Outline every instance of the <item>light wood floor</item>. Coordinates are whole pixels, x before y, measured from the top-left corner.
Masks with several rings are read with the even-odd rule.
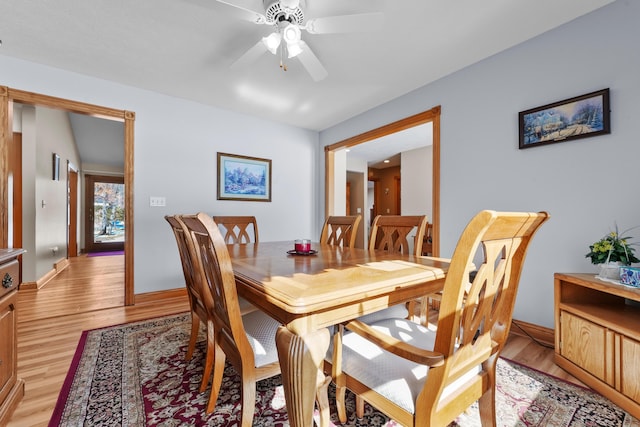
[[[187,297],[164,300],[160,303],[139,304],[129,307],[123,307],[124,256],[87,257],[82,256],[72,259],[69,267],[38,291],[18,291],[18,376],[26,381],[25,396],[10,420],[8,427],[47,426],[72,359],[82,331],[180,312],[188,311]],[[506,357],[558,377],[580,383],[553,363],[553,350],[542,346],[525,337],[511,336],[502,354]]]
[[[124,308],[124,255],[113,256],[89,257],[83,256],[71,259],[70,266],[38,291],[18,291],[18,376],[25,380],[25,396],[10,420],[8,427],[47,426],[77,346],[82,331],[190,310],[186,298],[163,300],[161,304],[141,304]]]

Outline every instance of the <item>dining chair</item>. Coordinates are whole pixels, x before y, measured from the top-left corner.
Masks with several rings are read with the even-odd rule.
[[[213,219],[220,229],[224,236],[224,240],[226,244],[247,243],[255,243],[259,242],[257,221],[255,216],[213,216]]]
[[[166,215],[165,218],[170,225],[174,234],[178,248],[180,258],[190,307],[191,321],[191,328],[190,337],[185,358],[187,360],[191,360],[197,342],[200,326],[202,324],[208,327],[208,315],[203,296],[209,290],[201,288],[201,283],[196,273],[196,260],[193,258],[188,245],[188,237],[179,218],[190,217],[195,218],[195,215]],[[243,298],[239,298],[240,311],[242,315],[255,311],[256,307]],[[208,366],[212,366],[213,360],[213,353],[207,351],[205,363],[205,372]],[[203,375],[200,390],[201,392],[205,391],[208,384],[210,375]]]
[[[549,217],[546,213],[480,211],[468,224],[459,238],[446,276],[436,331],[405,319],[389,319],[368,325],[356,319],[340,326],[340,331],[333,336],[332,375],[336,384],[336,400],[340,421],[346,421],[345,398],[346,388],[356,393],[356,415],[362,417],[365,400],[402,425],[409,426],[446,426],[474,402],[478,401],[482,425],[496,426],[495,400],[496,396],[496,365],[509,333],[518,285],[527,250],[534,234]],[[469,271],[479,250],[482,262],[478,267],[465,302],[465,288],[469,279]]]
[[[352,248],[354,247],[357,235],[359,224],[362,218],[360,214],[353,216],[330,216],[326,219],[321,232],[320,243],[325,244],[334,245]]]
[[[214,411],[221,385],[226,361],[230,362],[242,378],[241,426],[251,426],[254,414],[256,393],[256,381],[280,374],[280,369],[275,341],[276,332],[280,324],[264,312],[257,310],[245,315],[241,315],[233,269],[228,250],[222,235],[212,217],[204,213],[200,213],[196,216],[184,216],[178,217],[188,237],[188,246],[192,257],[196,260],[196,274],[208,292],[203,292],[203,298],[207,313],[207,354],[212,354],[213,373],[211,391],[206,410],[208,414]],[[205,369],[204,375],[211,375],[211,369]]]
[[[206,309],[204,306],[201,290],[197,288],[197,284],[193,262],[189,252],[188,245],[185,233],[180,223],[175,215],[166,215],[165,219],[170,225],[175,237],[181,262],[190,307],[191,317],[191,329],[190,338],[186,355],[186,360],[190,360],[193,354],[197,340],[201,321],[206,325],[207,317]]]
[[[427,216],[377,215],[373,221],[369,241],[369,250],[383,250],[388,252],[405,254],[410,253],[416,256],[422,256],[422,244],[427,223]],[[385,318],[405,317],[409,319],[413,318],[415,314],[415,301],[410,301],[406,304],[399,304],[377,312],[362,316],[359,320],[369,324]],[[419,302],[423,303],[422,298]]]

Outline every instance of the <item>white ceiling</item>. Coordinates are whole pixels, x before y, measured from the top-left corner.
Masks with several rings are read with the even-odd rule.
[[[360,144],[349,148],[348,158],[357,158],[367,161],[368,166],[374,168],[381,169],[389,167],[399,166],[401,161],[401,153],[421,147],[429,146],[433,144],[433,128],[432,123],[427,123],[422,125],[417,126],[372,140],[364,144]],[[384,164],[385,159],[390,161]]]
[[[239,19],[238,9],[213,0],[0,0],[0,54],[10,56],[255,116],[314,130],[322,130],[614,1],[611,0],[306,0],[305,17],[310,18],[370,12],[383,12],[385,21],[380,31],[351,34],[310,34],[304,31],[302,36],[327,70],[329,76],[318,82],[313,81],[297,59],[287,60],[288,71],[281,71],[277,57],[267,52],[251,65],[230,71],[230,65],[261,38],[271,32],[272,28]],[[263,13],[262,0],[227,0]]]

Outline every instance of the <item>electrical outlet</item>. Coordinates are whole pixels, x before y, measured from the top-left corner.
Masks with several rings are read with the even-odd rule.
[[[153,207],[157,207],[166,206],[166,197],[152,196],[150,198],[150,206]]]

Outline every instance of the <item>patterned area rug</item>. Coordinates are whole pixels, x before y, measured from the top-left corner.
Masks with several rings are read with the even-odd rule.
[[[237,426],[239,421],[240,403],[240,379],[231,366],[227,366],[220,396],[214,413],[207,416],[204,410],[210,391],[198,392],[202,371],[204,342],[201,340],[191,361],[184,361],[190,328],[190,319],[188,313],[84,332],[49,425],[55,426]],[[499,426],[640,426],[638,421],[595,392],[571,384],[518,364],[502,359],[498,363],[498,392],[497,396],[498,422]],[[257,400],[254,421],[255,426],[288,426],[286,411],[280,375],[258,383]],[[347,412],[352,415],[345,426],[396,426],[397,424],[367,404],[364,419],[355,419],[355,399],[349,395]],[[480,426],[477,409],[473,407],[450,426]],[[338,425],[335,408],[331,407],[333,422]]]

